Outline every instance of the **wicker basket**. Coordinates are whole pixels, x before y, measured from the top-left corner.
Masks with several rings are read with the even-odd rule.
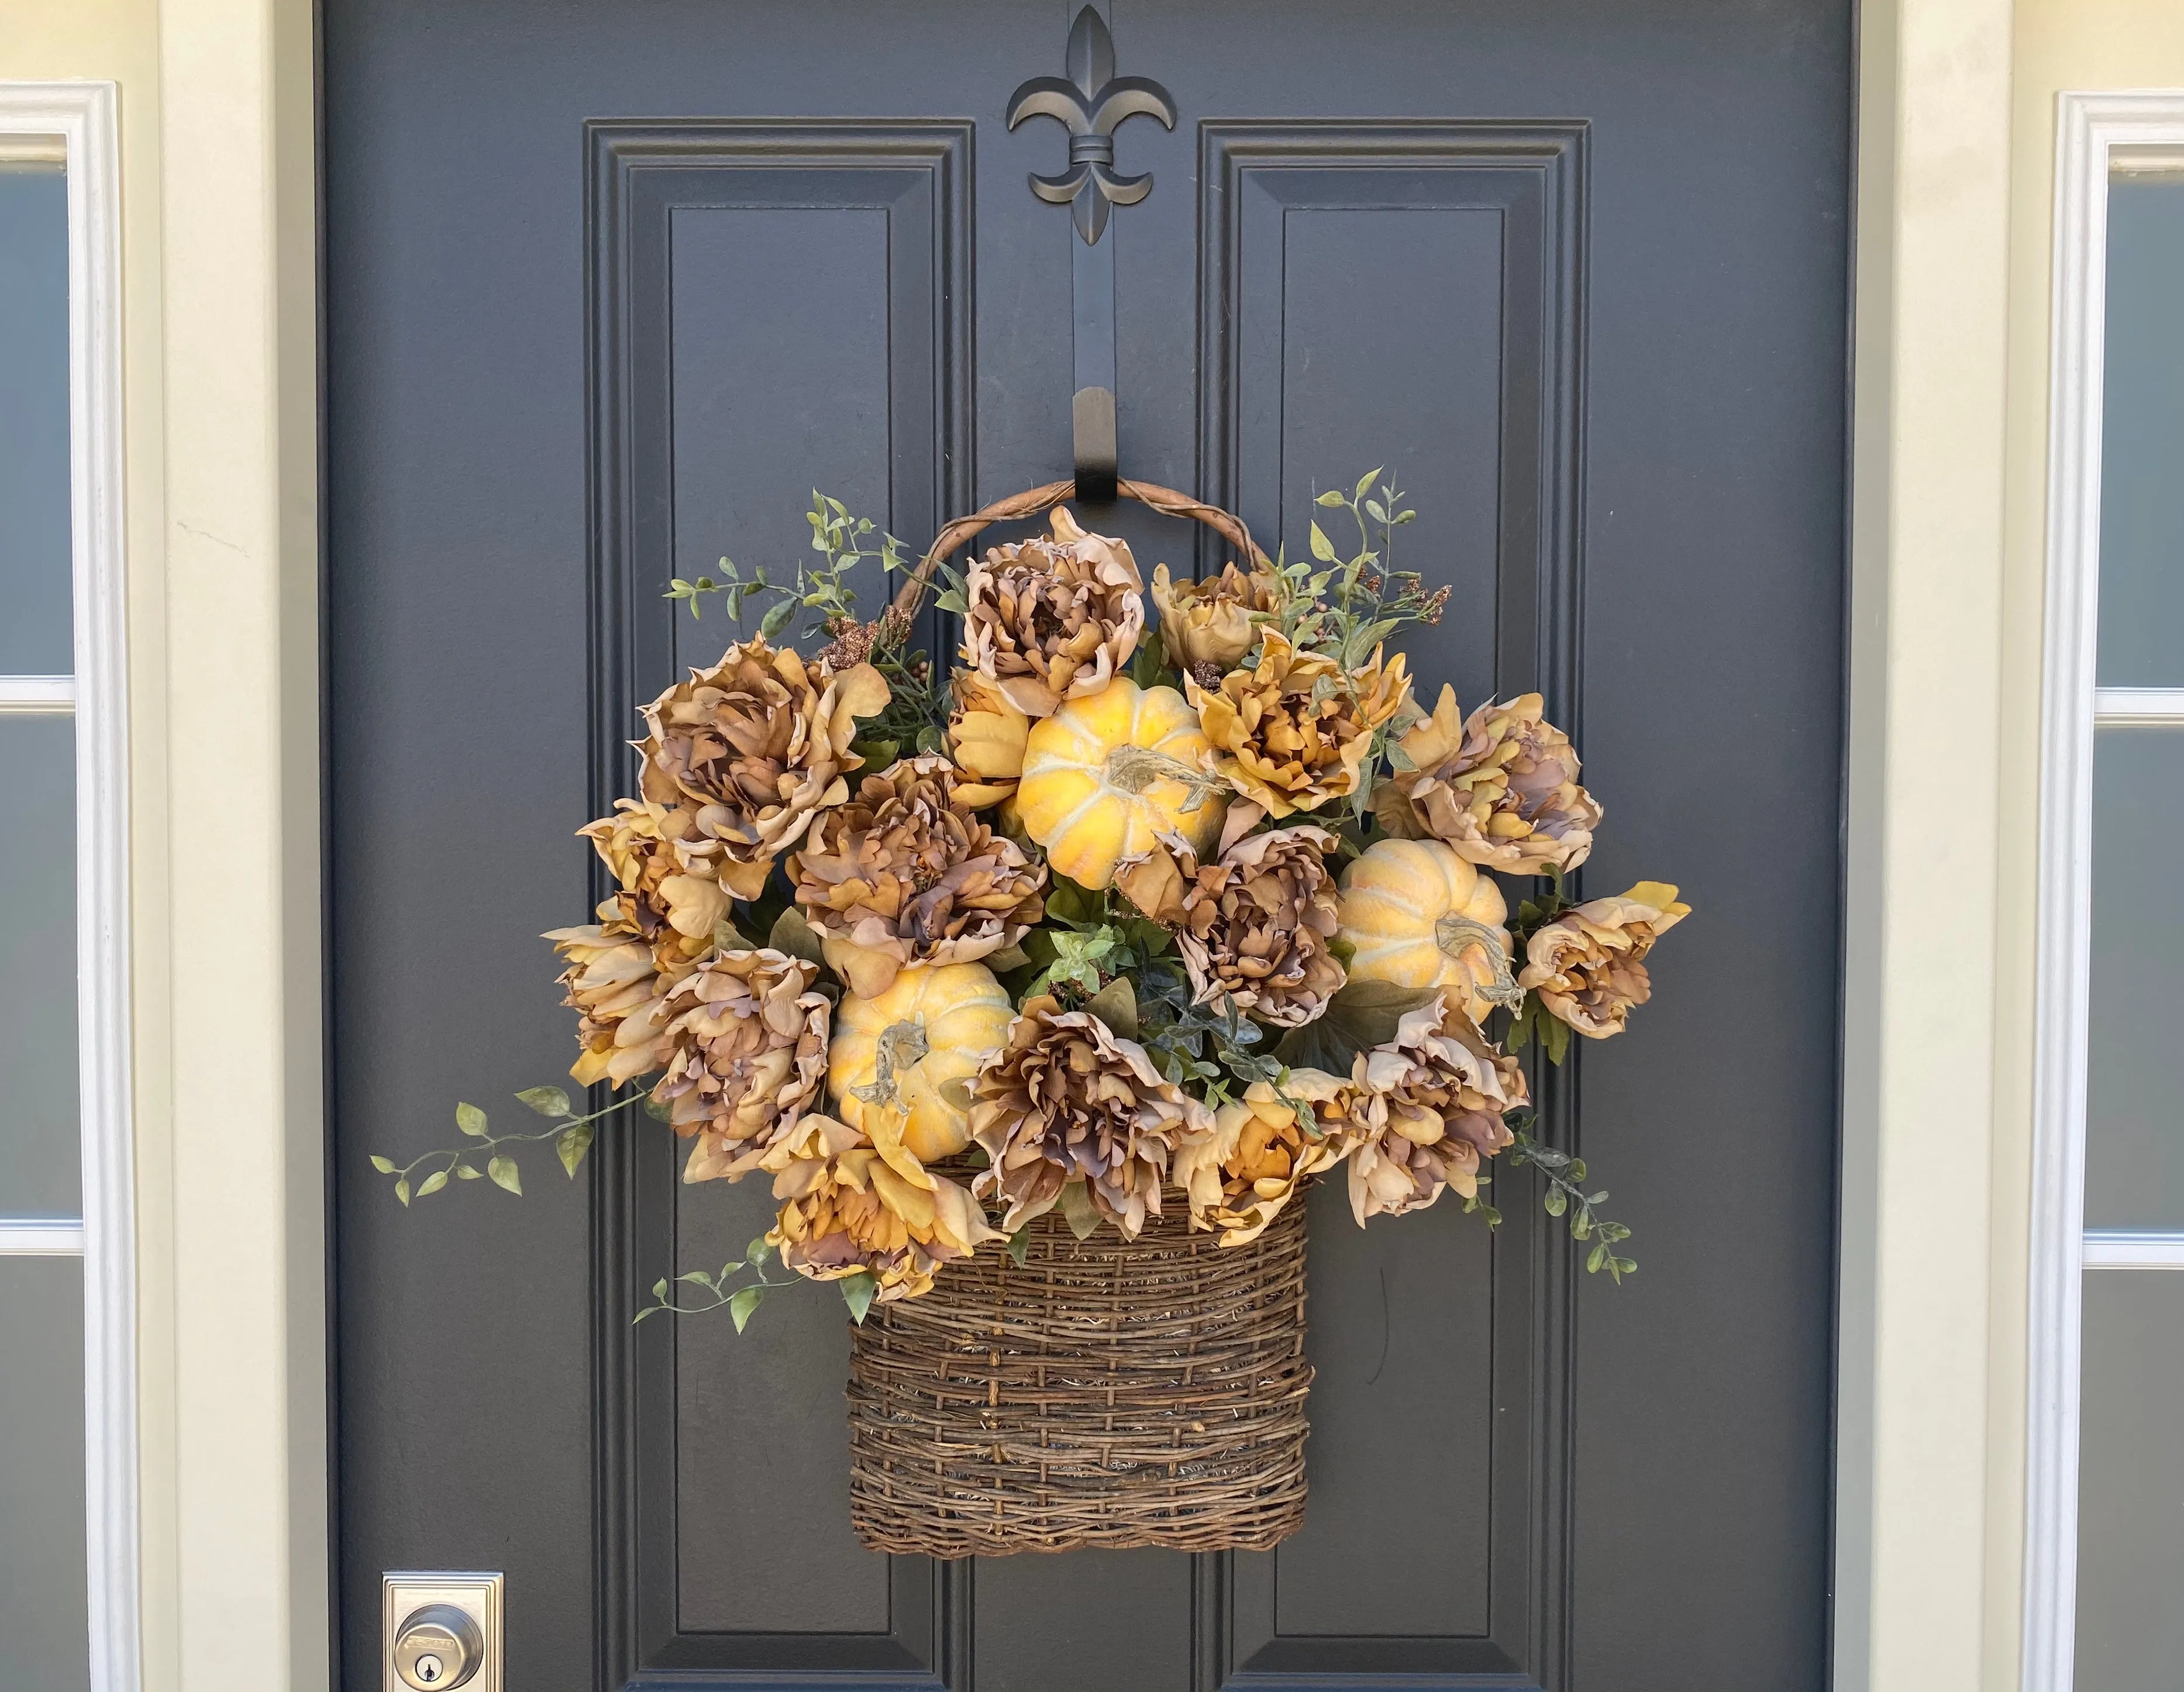
[[[1256,1240],[1228,1250],[1176,1215],[1150,1222],[1134,1242],[1105,1227],[1080,1243],[1056,1212],[1034,1222],[1023,1266],[994,1250],[949,1266],[925,1297],[876,1308],[853,1332],[849,1389],[853,1526],[872,1549],[946,1558],[1077,1548],[1268,1549],[1301,1525],[1306,1499],[1306,1398],[1313,1372],[1304,1354],[1306,1206],[1300,1194]]]

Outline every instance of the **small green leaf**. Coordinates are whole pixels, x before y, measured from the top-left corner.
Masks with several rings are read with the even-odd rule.
[[[751,1316],[763,1299],[765,1290],[764,1287],[754,1285],[743,1288],[732,1295],[728,1301],[729,1314],[738,1334],[744,1331]]]
[[[1026,1263],[1030,1240],[1028,1226],[1020,1229],[1008,1238],[1006,1250],[1011,1261],[1019,1268]]]
[[[1100,1217],[1084,1179],[1080,1176],[1072,1177],[1063,1188],[1061,1197],[1061,1206],[1073,1234],[1079,1241],[1087,1238],[1098,1227]]]
[[[797,609],[796,601],[783,598],[770,607],[761,620],[758,632],[761,637],[770,638],[779,634],[787,626]]]
[[[404,1177],[398,1180],[394,1189],[395,1194],[401,1204],[406,1207],[410,1204],[411,1197],[410,1186],[408,1178]]]
[[[1314,504],[1318,506],[1328,509],[1340,508],[1346,504],[1345,496],[1337,489],[1330,489],[1317,496]]]
[[[1608,1257],[1608,1250],[1605,1244],[1596,1244],[1589,1255],[1586,1266],[1588,1273],[1596,1273]]]
[[[968,609],[967,601],[962,593],[952,587],[937,596],[933,602],[937,609],[967,615]]]
[[[558,1136],[555,1142],[557,1152],[569,1177],[574,1178],[593,1141],[594,1130],[592,1125],[587,1123],[571,1127]]]
[[[1384,466],[1377,466],[1362,476],[1356,485],[1352,496],[1354,500],[1362,500],[1365,496],[1380,474]]]
[[[861,1326],[878,1292],[877,1282],[869,1272],[860,1272],[845,1277],[840,1282],[842,1294],[854,1322]]]
[[[1332,543],[1315,520],[1310,526],[1309,543],[1313,557],[1325,562],[1336,562],[1337,555]]]
[[[488,1123],[487,1115],[476,1107],[466,1103],[459,1103],[455,1113],[455,1119],[458,1127],[464,1134],[474,1137],[484,1137],[488,1133]]]
[[[1114,1033],[1124,1038],[1135,1039],[1139,1025],[1137,1000],[1134,986],[1127,976],[1119,976],[1086,1002],[1084,1008],[1106,1023]]]
[[[762,1265],[771,1258],[773,1249],[763,1235],[752,1240],[746,1250],[745,1260],[750,1266],[756,1267]]]
[[[553,1118],[565,1117],[571,1115],[571,1104],[567,1094],[560,1088],[554,1086],[539,1086],[517,1092],[514,1096],[538,1114]]]
[[[1376,499],[1366,499],[1363,504],[1364,511],[1377,522],[1386,524],[1390,520],[1386,509]]]
[[[1562,1188],[1551,1186],[1546,1191],[1543,1202],[1546,1211],[1550,1216],[1559,1217],[1564,1214],[1568,1207],[1568,1198]]]
[[[1273,1055],[1288,1067],[1314,1067],[1338,1075],[1349,1074],[1353,1057],[1392,1038],[1403,1016],[1435,998],[1436,988],[1408,989],[1378,981],[1351,982],[1335,993],[1319,1018],[1289,1032],[1275,1048]]]
[[[773,923],[766,943],[770,949],[812,963],[823,965],[824,957],[819,936],[795,905],[786,907]]]
[[[663,1278],[655,1282],[652,1289],[655,1298],[664,1300],[666,1296],[669,1284],[666,1279]]]
[[[375,1154],[370,1155],[370,1160],[373,1167],[379,1172],[385,1174],[394,1174],[398,1166],[389,1159],[382,1155]]]
[[[645,1115],[655,1121],[665,1122],[671,1121],[671,1107],[666,1102],[655,1097],[647,1096],[642,1108]]]
[[[421,1199],[438,1192],[448,1184],[448,1172],[443,1169],[428,1175],[416,1189],[416,1196]]]
[[[490,1180],[511,1194],[521,1197],[522,1192],[519,1171],[514,1160],[504,1154],[497,1154],[488,1160],[487,1172]]]
[[[482,1178],[482,1172],[475,1167],[467,1164],[460,1164],[455,1166],[454,1174],[457,1179],[463,1181],[471,1181]]]

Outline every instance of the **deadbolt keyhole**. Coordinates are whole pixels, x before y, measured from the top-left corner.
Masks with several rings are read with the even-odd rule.
[[[449,1692],[468,1682],[476,1673],[482,1655],[482,1639],[476,1623],[468,1612],[454,1605],[437,1604],[419,1608],[403,1621],[398,1632],[394,1649],[394,1667],[404,1684],[416,1692]]]

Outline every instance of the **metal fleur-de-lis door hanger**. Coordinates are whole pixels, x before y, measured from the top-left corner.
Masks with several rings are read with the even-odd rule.
[[[1114,170],[1114,131],[1129,116],[1150,115],[1172,130],[1177,119],[1175,103],[1163,86],[1148,78],[1116,76],[1113,41],[1101,14],[1089,3],[1077,15],[1067,44],[1067,78],[1036,77],[1023,82],[1010,100],[1006,122],[1011,130],[1029,116],[1048,116],[1061,121],[1067,130],[1069,169],[1054,175],[1031,174],[1030,186],[1043,201],[1070,206],[1078,241],[1073,243],[1074,381],[1072,425],[1077,496],[1084,501],[1114,498],[1117,469],[1116,391],[1115,280],[1112,241],[1104,241],[1112,207],[1137,204],[1152,190],[1152,175],[1124,175]]]

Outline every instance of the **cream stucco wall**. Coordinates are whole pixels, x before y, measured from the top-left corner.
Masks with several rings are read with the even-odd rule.
[[[2017,1685],[2032,923],[2053,94],[2061,88],[2184,86],[2184,0],[1869,0],[1862,17],[1837,1685],[1890,1692]],[[310,8],[307,0],[7,0],[0,5],[0,78],[109,78],[120,85],[132,703],[144,1628],[147,1686],[315,1689],[327,1683],[316,827],[315,461]],[[1990,1203],[1942,1203],[1936,1172]],[[276,1669],[245,1665],[275,1624]]]

